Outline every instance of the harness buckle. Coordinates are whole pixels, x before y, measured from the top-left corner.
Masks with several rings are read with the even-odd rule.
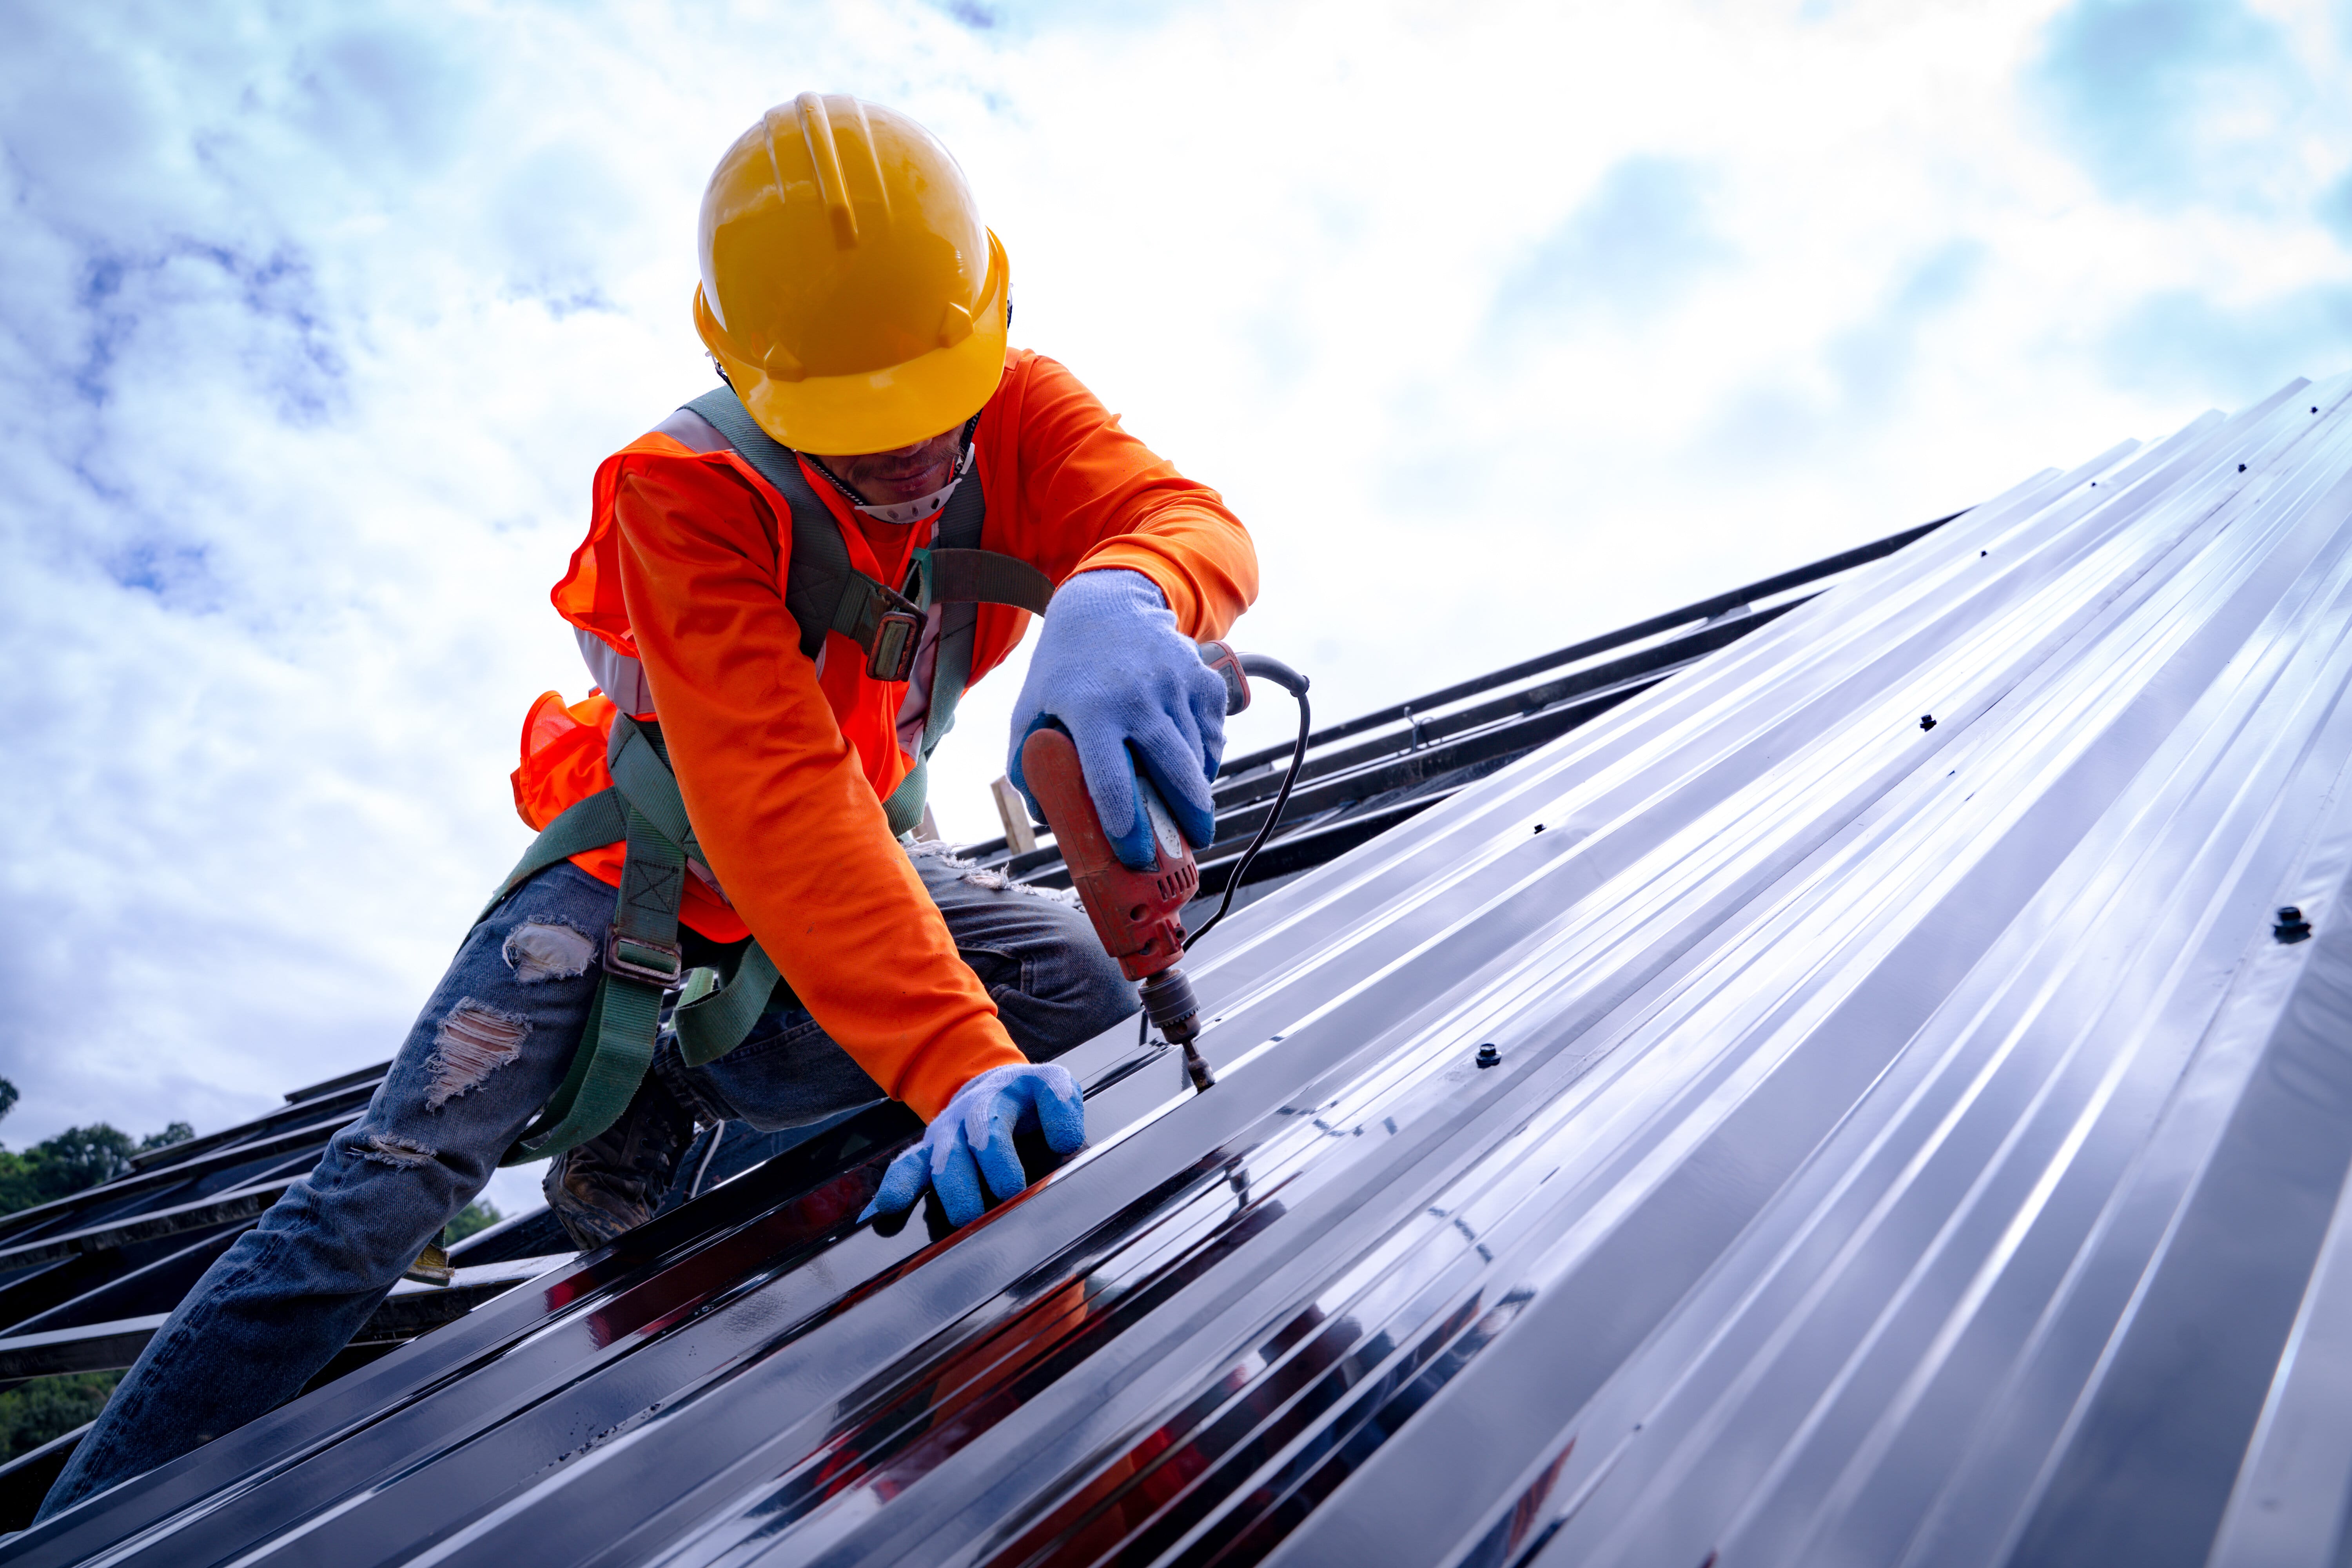
[[[887,682],[906,682],[911,678],[923,625],[922,617],[911,610],[894,608],[878,616],[868,658],[867,673],[875,680]]]
[[[666,987],[677,983],[685,971],[682,946],[677,942],[664,943],[625,936],[617,926],[609,929],[601,966],[609,973]]]

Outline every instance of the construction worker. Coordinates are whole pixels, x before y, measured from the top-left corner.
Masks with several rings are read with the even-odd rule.
[[[1133,1015],[1137,999],[1075,906],[1012,886],[911,837],[923,814],[926,766],[964,688],[1002,660],[1045,612],[1009,748],[1047,721],[1071,731],[1100,815],[1132,864],[1151,861],[1132,767],[1146,768],[1192,843],[1210,842],[1224,690],[1192,643],[1222,635],[1255,593],[1251,542],[1218,497],[1149,451],[1060,364],[1009,345],[1009,263],[947,151],[903,115],[846,97],[805,94],[767,114],[720,159],[702,205],[695,322],[725,382],[606,460],[596,476],[590,529],[551,598],[576,632],[599,689],[580,704],[544,695],[527,717],[514,798],[541,837],[466,939],[362,1118],[336,1134],[317,1167],[216,1261],[147,1346],[44,1503],[43,1516],[236,1426],[293,1396],[328,1363],[500,1162],[550,1155],[550,1203],[583,1246],[614,1237],[654,1212],[697,1121],[801,1126],[887,1094],[928,1123],[922,1140],[892,1164],[867,1212],[908,1209],[929,1190],[959,1225],[1025,1184],[1010,1136],[1028,1125],[1066,1153],[1085,1137],[1078,1085],[1049,1058]],[[676,999],[675,1029],[656,1034],[656,1011]]]

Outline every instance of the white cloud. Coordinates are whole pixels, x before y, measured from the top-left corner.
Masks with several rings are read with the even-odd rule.
[[[9,824],[1,1068],[24,1089],[12,1142],[101,1117],[141,1132],[176,1116],[216,1127],[295,1086],[389,1054],[479,900],[525,839],[503,784],[523,707],[541,689],[587,684],[545,594],[582,530],[595,462],[709,382],[688,321],[694,214],[709,163],[761,109],[811,85],[904,107],[955,147],[1013,258],[1020,340],[1063,358],[1185,469],[1220,487],[1258,532],[1266,593],[1241,637],[1311,671],[1321,713],[1338,718],[1952,510],[2022,477],[2352,358],[2340,227],[2352,148],[2337,105],[2345,44],[2320,6],[1923,5],[1909,7],[1195,3],[1129,10],[876,0],[775,6],[278,6],[36,8],[0,68],[0,409]],[[934,792],[951,833],[984,836],[1015,667],[973,694]],[[2167,120],[2165,38],[2243,41]],[[2153,124],[2184,177],[2120,156],[2116,125]],[[1270,703],[1236,740],[1265,744],[1287,726]],[[2126,58],[2134,20],[2173,28]]]

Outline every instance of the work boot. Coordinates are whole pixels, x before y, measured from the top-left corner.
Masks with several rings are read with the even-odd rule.
[[[604,1244],[649,1219],[670,1186],[678,1160],[695,1132],[695,1119],[657,1080],[648,1075],[622,1117],[601,1135],[551,1159],[542,1183],[548,1204],[572,1241],[583,1250]]]

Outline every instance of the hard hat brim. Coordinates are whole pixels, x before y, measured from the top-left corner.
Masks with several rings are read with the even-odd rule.
[[[967,336],[907,361],[867,373],[783,379],[737,353],[697,284],[694,310],[698,331],[757,424],[779,443],[795,450],[832,456],[886,452],[929,438],[961,425],[982,408],[1002,380],[1008,338],[1009,263],[997,236],[989,231],[990,266],[984,295]]]

